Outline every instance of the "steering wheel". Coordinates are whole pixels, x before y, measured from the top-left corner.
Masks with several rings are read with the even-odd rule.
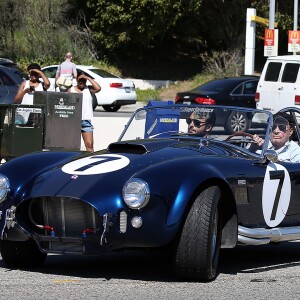
[[[239,132],[236,132],[226,138],[225,141],[228,141],[232,138],[236,136],[239,136],[248,137],[252,139],[253,139],[253,135],[242,131],[237,131]]]

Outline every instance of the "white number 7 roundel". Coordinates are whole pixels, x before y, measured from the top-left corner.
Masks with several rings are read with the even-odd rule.
[[[265,221],[269,227],[273,227],[277,226],[281,223],[285,216],[289,206],[291,194],[291,183],[289,174],[287,170],[284,166],[278,164],[270,163],[267,167],[263,183],[262,202],[263,213]]]
[[[73,161],[63,166],[62,168],[62,172],[74,175],[91,175],[102,174],[116,171],[126,167],[130,162],[128,158],[124,156],[116,154],[104,154],[100,155],[96,155],[90,156]]]

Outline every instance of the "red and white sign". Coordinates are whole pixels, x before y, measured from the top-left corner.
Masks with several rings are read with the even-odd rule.
[[[264,56],[277,56],[278,54],[278,29],[265,29],[264,44]]]
[[[300,31],[289,30],[288,33],[288,52],[299,52],[300,50]]]

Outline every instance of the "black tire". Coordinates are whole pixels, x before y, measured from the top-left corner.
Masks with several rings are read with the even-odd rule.
[[[13,268],[24,268],[37,267],[43,264],[47,256],[47,254],[40,251],[37,244],[32,240],[21,242],[9,241],[1,240],[0,245],[1,255],[4,262],[8,267]]]
[[[220,189],[216,186],[211,186],[202,191],[193,204],[189,211],[182,230],[175,252],[174,263],[175,272],[177,276],[185,280],[200,281],[209,281],[214,279],[217,275],[218,264],[222,232],[220,207],[221,203],[221,194]]]
[[[238,131],[246,131],[250,128],[251,124],[251,120],[248,117],[246,113],[238,112],[234,112],[230,113],[226,121],[224,128],[227,134],[232,134]]]
[[[110,112],[114,112],[118,111],[121,107],[120,105],[104,105],[102,106],[105,111]]]
[[[93,110],[95,110],[98,105],[97,98],[95,94],[91,94],[92,96],[92,100],[93,98],[92,103]]]

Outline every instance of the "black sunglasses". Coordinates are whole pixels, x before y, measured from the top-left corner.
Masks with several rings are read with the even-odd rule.
[[[272,129],[272,131],[276,131],[274,130],[278,127],[279,130],[285,133],[287,130],[287,125],[279,124],[273,124]]]
[[[206,124],[205,122],[201,122],[201,121],[197,119],[187,118],[186,121],[189,126],[192,122],[193,122],[195,126],[195,127],[199,128],[205,125]]]

